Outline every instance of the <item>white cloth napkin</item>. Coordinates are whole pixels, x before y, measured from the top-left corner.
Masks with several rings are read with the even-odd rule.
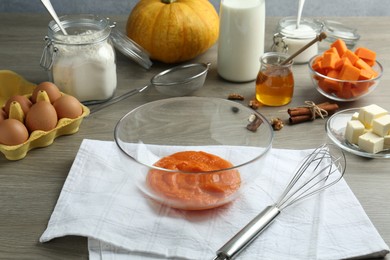
[[[218,208],[204,211],[187,211],[174,209],[160,204],[146,197],[136,186],[133,178],[137,173],[139,165],[125,157],[114,142],[88,140],[84,140],[70,171],[47,227],[39,242],[46,242],[52,239],[69,235],[88,236],[89,259],[212,259],[218,249],[267,206],[272,204],[281,194],[299,162],[308,151],[273,149],[258,161],[252,164],[251,169],[260,176],[233,202]],[[246,249],[239,255],[238,259],[343,259],[341,258],[385,256],[390,250],[365,213],[360,204],[343,179],[340,182],[321,193],[284,210],[268,228]]]

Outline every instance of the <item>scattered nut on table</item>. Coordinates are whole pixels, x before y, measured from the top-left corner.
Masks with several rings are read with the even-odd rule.
[[[261,118],[254,114],[251,114],[248,119],[249,123],[248,123],[246,128],[250,131],[255,132],[256,132],[258,127],[263,123],[263,120]]]
[[[250,100],[248,105],[250,105],[248,106],[255,110],[259,108],[260,104],[260,102],[255,99],[251,99],[253,100]]]
[[[244,96],[237,93],[232,93],[228,95],[228,99],[231,100],[239,100],[241,101],[245,99],[245,98]]]
[[[283,121],[279,118],[272,118],[271,123],[273,129],[277,131],[281,130],[284,126],[284,125]]]

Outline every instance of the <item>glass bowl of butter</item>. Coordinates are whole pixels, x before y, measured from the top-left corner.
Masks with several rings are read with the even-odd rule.
[[[347,109],[333,114],[328,120],[326,126],[326,131],[330,139],[337,145],[344,150],[359,156],[370,158],[390,158],[390,114],[386,109],[375,104],[372,104],[364,107]]]

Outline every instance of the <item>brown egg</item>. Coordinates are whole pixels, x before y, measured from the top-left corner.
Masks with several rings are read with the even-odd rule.
[[[0,122],[0,143],[6,145],[12,146],[14,145],[18,145],[23,143],[28,139],[29,135],[28,131],[24,124],[19,121],[15,119],[5,119],[4,121]]]
[[[11,103],[15,101],[19,103],[22,109],[24,114],[26,115],[32,105],[32,102],[25,96],[19,95],[15,95],[8,99],[4,107],[4,111],[5,111],[7,115],[9,115]]]
[[[51,103],[54,103],[60,96],[61,98],[61,93],[57,86],[54,83],[46,81],[39,84],[38,85],[34,90],[32,94],[31,99],[33,103],[36,103],[37,98],[38,94],[39,91],[44,90],[47,94],[49,98]]]
[[[3,120],[7,119],[7,115],[5,111],[2,109],[0,109],[0,122],[5,121]]]
[[[83,112],[82,107],[80,103],[75,97],[68,95],[63,95],[53,103],[53,105],[57,113],[59,119],[64,118],[68,118],[73,119],[79,117],[82,113]]]
[[[49,131],[56,127],[58,121],[56,111],[53,105],[46,101],[39,101],[32,106],[27,114],[25,122],[28,130],[32,132],[36,130]]]

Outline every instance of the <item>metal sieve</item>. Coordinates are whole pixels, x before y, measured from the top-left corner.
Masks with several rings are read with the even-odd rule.
[[[210,63],[191,63],[193,64],[188,64],[176,66],[169,69],[161,72],[152,77],[149,84],[145,86],[139,88],[133,89],[123,94],[113,98],[104,103],[98,105],[92,108],[90,114],[94,113],[102,109],[127,98],[134,95],[142,92],[151,86],[155,86],[156,90],[161,93],[165,95],[172,96],[183,96],[188,95],[202,87],[206,78]]]

